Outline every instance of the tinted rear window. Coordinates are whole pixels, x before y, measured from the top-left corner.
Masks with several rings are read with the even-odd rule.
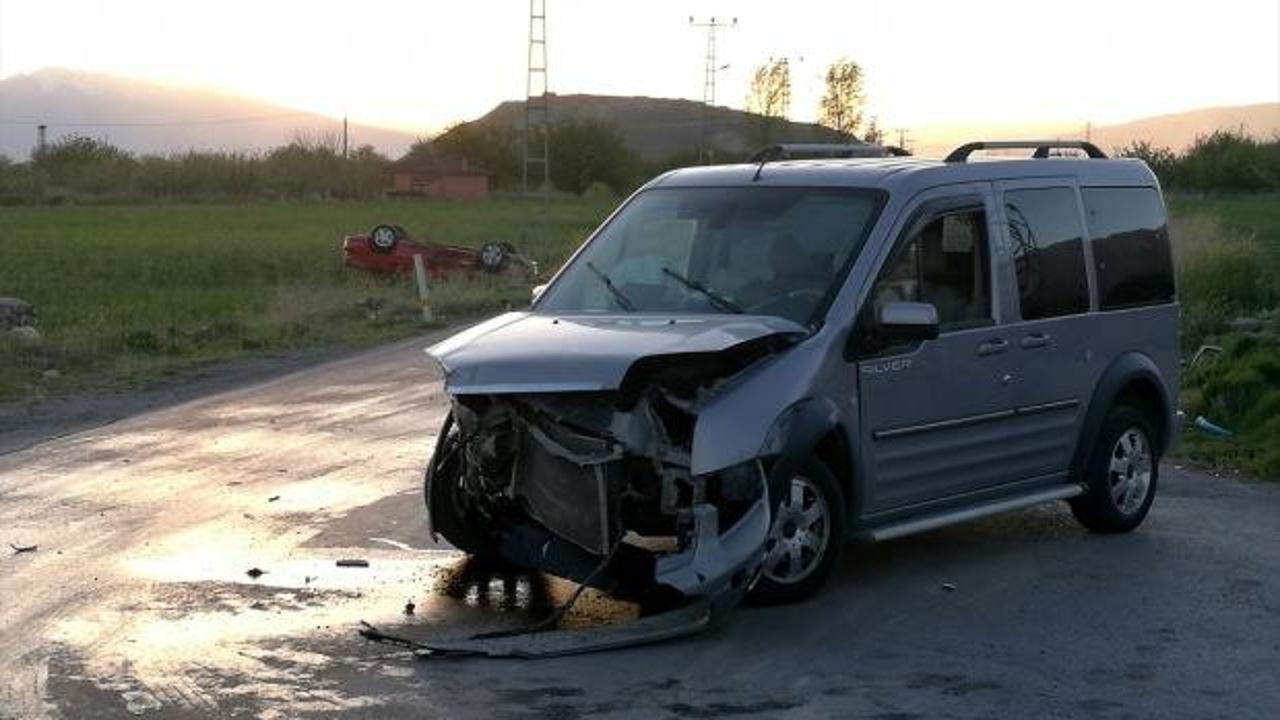
[[[1082,196],[1088,219],[1099,297],[1099,306],[1104,310],[1173,301],[1174,296],[1174,273],[1169,240],[1163,208],[1155,188],[1133,187],[1129,188],[1082,188]]]
[[[1087,312],[1089,306],[1088,282],[1083,253],[1083,236],[1074,189],[1066,187],[1008,190],[1004,196],[1007,229],[1016,272],[1022,318],[1029,320]]]

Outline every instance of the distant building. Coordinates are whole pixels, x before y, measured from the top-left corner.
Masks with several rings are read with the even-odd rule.
[[[460,155],[425,143],[418,145],[403,157],[389,165],[388,170],[391,177],[393,195],[470,199],[487,197],[489,190],[489,174]]]

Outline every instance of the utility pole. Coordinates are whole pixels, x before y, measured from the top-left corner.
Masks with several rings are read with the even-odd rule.
[[[522,180],[522,194],[527,197],[531,195],[530,183],[531,173],[530,166],[541,166],[541,188],[545,200],[549,187],[549,105],[548,96],[545,0],[530,0],[529,29],[527,59],[526,94],[522,141],[523,151]],[[535,173],[534,182],[538,181]]]
[[[37,152],[43,152],[46,147],[46,143],[47,125],[43,124],[37,125]]]
[[[344,113],[342,131],[342,157],[345,159],[349,157],[348,152],[348,118]]]
[[[716,101],[716,75],[730,66],[717,64],[716,34],[719,29],[736,27],[737,21],[736,16],[727,21],[713,16],[704,21],[698,21],[691,15],[689,21],[690,26],[697,28],[705,28],[707,32],[703,81],[703,100],[702,147],[699,151],[700,159],[709,164],[712,160],[711,139],[711,113]]]
[[[898,142],[896,146],[904,150],[909,150],[908,145],[910,141],[910,134],[908,129],[904,128],[897,128],[892,131],[897,133]]]

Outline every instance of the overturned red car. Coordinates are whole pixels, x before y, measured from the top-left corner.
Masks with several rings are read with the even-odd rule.
[[[412,272],[414,255],[422,255],[429,278],[436,279],[483,272],[527,279],[535,278],[537,270],[536,263],[505,242],[487,242],[478,249],[459,246],[445,245],[413,239],[404,228],[398,225],[379,224],[366,234],[353,234],[345,236],[342,242],[342,252],[345,265],[377,273]]]

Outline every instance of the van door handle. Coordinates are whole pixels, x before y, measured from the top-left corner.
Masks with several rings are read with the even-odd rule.
[[[1007,351],[1009,347],[1009,342],[1002,338],[995,338],[982,343],[978,346],[977,353],[980,357],[1002,353]]]
[[[1019,345],[1024,349],[1034,349],[1048,346],[1051,340],[1050,335],[1043,333],[1032,333],[1022,338]]]

